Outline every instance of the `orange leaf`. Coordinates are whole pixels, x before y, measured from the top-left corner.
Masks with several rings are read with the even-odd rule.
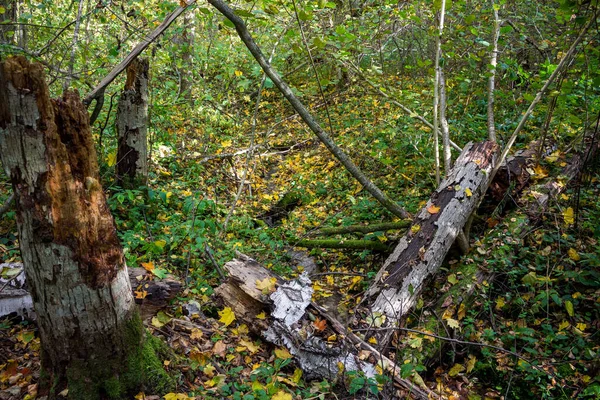
[[[440,207],[438,207],[433,204],[427,208],[427,211],[431,214],[435,214],[439,213],[440,209]]]
[[[147,263],[141,263],[142,266],[146,271],[151,272],[155,269],[153,262],[149,262]]]
[[[326,328],[327,324],[326,320],[320,319],[321,318],[316,318],[316,319],[313,323],[313,325],[317,331],[322,332]]]

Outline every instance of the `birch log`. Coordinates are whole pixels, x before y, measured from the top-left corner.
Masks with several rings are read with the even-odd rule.
[[[396,383],[404,388],[403,397],[411,396],[419,399],[438,398],[435,394],[426,387],[421,388],[405,379],[401,378],[398,365],[377,351],[330,316],[319,306],[311,302],[312,290],[310,281],[305,275],[293,281],[284,281],[252,259],[240,254],[239,258],[226,263],[224,267],[228,274],[228,279],[215,290],[215,294],[233,311],[238,321],[247,325],[251,331],[273,344],[286,347],[294,357],[307,379],[315,379],[335,381],[348,371],[361,371],[371,378],[376,372],[375,365],[381,362],[385,370],[389,372]],[[309,313],[323,320],[323,325],[317,326],[308,317]],[[338,339],[333,342],[326,339],[335,333]],[[266,314],[264,318],[256,318],[261,312]],[[359,349],[365,350],[369,353],[360,353]]]
[[[385,314],[393,324],[411,309],[425,281],[439,269],[448,251],[459,233],[479,203],[480,199],[488,185],[489,175],[494,165],[499,148],[495,143],[487,141],[475,144],[469,143],[456,161],[455,166],[433,194],[428,202],[415,219],[407,235],[402,238],[392,254],[387,259],[365,295],[370,299],[376,298],[372,305],[373,311]]]

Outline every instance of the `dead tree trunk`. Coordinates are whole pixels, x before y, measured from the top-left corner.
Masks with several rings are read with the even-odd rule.
[[[146,183],[148,171],[147,156],[148,97],[148,76],[149,64],[147,59],[138,58],[127,67],[127,78],[124,89],[118,104],[116,121],[118,137],[118,147],[116,169],[117,179],[122,186],[129,188],[133,188]]]
[[[414,220],[408,234],[402,238],[377,275],[367,293],[367,298],[375,298],[372,311],[384,314],[394,323],[409,311],[413,305],[426,279],[437,272],[455,239],[475,209],[488,184],[489,174],[493,168],[498,151],[498,146],[490,141],[476,144],[468,144],[456,161],[454,168],[442,182],[429,201]]]
[[[503,218],[503,221],[480,240],[479,252],[488,254],[493,251],[496,258],[511,260],[515,258],[518,247],[522,245],[523,239],[543,216],[549,205],[549,201],[556,198],[567,189],[573,186],[584,166],[587,152],[589,160],[595,158],[600,150],[599,143],[592,143],[584,153],[573,155],[570,160],[566,160],[566,165],[558,175],[561,178],[551,177],[532,185],[526,167],[540,161],[535,159],[539,142],[531,142],[527,149],[507,160],[507,165],[501,167],[492,184],[492,188],[497,185],[503,187],[504,177],[509,176],[517,184],[513,190],[514,198],[518,203],[519,207],[516,212],[512,212]],[[484,265],[474,264],[471,260],[453,265],[450,272],[459,279],[441,294],[433,307],[436,315],[449,315],[461,319],[460,310],[468,310],[476,299],[478,290],[484,281],[491,282],[495,271],[489,269]],[[436,362],[440,360],[436,356],[447,343],[436,339],[422,341],[422,346],[416,349],[406,345],[401,352],[406,359],[415,360],[419,363]],[[434,318],[430,318],[421,324],[412,328],[422,331],[436,332],[441,322]],[[513,248],[507,249],[498,248],[498,241],[511,244]],[[489,193],[493,198],[500,192]],[[453,332],[459,337],[459,331]],[[447,333],[444,329],[441,336]]]
[[[144,331],[132,294],[122,249],[99,180],[98,167],[87,113],[76,92],[67,92],[62,99],[50,100],[41,64],[31,64],[23,57],[8,59],[0,64],[0,157],[17,198],[16,208],[20,247],[37,317],[42,346],[42,365],[49,378],[41,381],[42,391],[53,397],[67,385],[70,397],[96,399],[108,393],[115,398],[122,398],[126,393],[140,388],[144,381],[153,381],[165,374],[158,359],[146,357],[154,351],[145,347]],[[154,361],[150,377],[148,364]]]

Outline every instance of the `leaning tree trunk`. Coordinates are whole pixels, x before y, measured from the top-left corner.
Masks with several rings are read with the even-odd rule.
[[[133,188],[146,183],[148,170],[147,159],[147,136],[148,114],[148,75],[149,65],[148,60],[139,58],[133,61],[127,68],[127,78],[124,90],[119,101],[116,121],[118,137],[118,147],[116,169],[117,180],[125,187]]]
[[[417,216],[407,234],[402,238],[377,275],[367,293],[367,298],[375,298],[372,308],[374,312],[385,314],[393,322],[405,315],[415,303],[419,292],[422,288],[425,280],[438,270],[452,244],[479,203],[479,200],[488,186],[489,175],[494,165],[498,149],[497,145],[490,141],[476,144],[468,144],[456,161],[455,166],[432,195],[430,200]]]
[[[67,92],[62,99],[50,100],[42,67],[38,64],[30,64],[24,57],[8,58],[0,64],[0,157],[16,194],[16,208],[20,247],[37,317],[42,346],[42,364],[45,374],[41,390],[53,397],[67,385],[70,399],[122,398],[128,391],[138,389],[145,379],[157,379],[161,365],[144,338],[143,326],[132,295],[127,269],[112,217],[99,181],[98,167],[87,113],[76,92]],[[151,367],[154,376],[146,376]]]

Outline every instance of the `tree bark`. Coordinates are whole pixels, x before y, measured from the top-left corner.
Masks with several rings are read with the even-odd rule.
[[[216,289],[215,293],[225,304],[231,308],[237,320],[246,324],[250,330],[276,345],[286,347],[294,357],[307,379],[314,379],[335,381],[343,374],[350,371],[363,371],[368,378],[374,376],[376,363],[392,376],[395,383],[403,387],[402,398],[410,396],[421,399],[439,398],[425,386],[421,388],[409,381],[400,377],[400,371],[398,365],[376,350],[342,325],[311,300],[312,290],[310,280],[304,276],[294,281],[284,281],[247,256],[240,255],[240,259],[235,259],[224,266],[229,276],[228,280]],[[258,282],[273,282],[272,290],[257,288]],[[320,325],[314,324],[308,317],[309,313],[322,319]],[[357,348],[368,351],[369,355],[365,360],[361,359]],[[264,318],[256,318],[262,312],[269,312]],[[336,337],[335,341],[327,340],[333,333]]]
[[[148,99],[148,76],[149,64],[147,59],[140,58],[133,61],[127,68],[127,79],[124,90],[118,103],[116,122],[118,137],[118,145],[116,169],[117,180],[124,187],[133,188],[146,183],[148,171],[147,154]]]
[[[494,18],[494,25],[492,43],[492,50],[490,60],[491,71],[490,72],[490,76],[488,80],[488,102],[487,109],[488,131],[488,140],[495,142],[497,141],[495,128],[494,107],[494,103],[495,97],[494,93],[495,89],[495,84],[498,49],[498,43],[500,32],[500,21],[497,7],[494,0],[491,1]]]
[[[124,257],[99,179],[98,167],[87,113],[76,92],[66,92],[62,99],[50,100],[41,64],[30,64],[24,57],[8,58],[0,64],[0,157],[16,196],[16,213],[21,253],[37,316],[42,346],[42,366],[45,372],[41,385],[41,393],[47,393],[52,398],[67,385],[70,398],[97,399],[104,395],[119,398],[141,386],[145,380],[155,380],[165,374],[152,350],[146,351],[143,326],[132,295]],[[152,370],[152,376],[146,376],[149,371],[147,363],[159,366],[159,371]]]
[[[181,73],[181,79],[180,90],[184,97],[190,105],[193,105],[193,98],[192,94],[193,82],[193,65],[194,43],[195,36],[194,15],[189,13],[184,16],[183,25],[184,25],[182,37],[183,41],[183,52],[182,56],[183,64],[183,70]]]
[[[408,234],[402,238],[377,275],[366,294],[366,298],[375,298],[372,308],[374,312],[387,315],[392,325],[409,311],[413,305],[426,279],[437,272],[455,239],[479,203],[479,200],[488,186],[489,174],[494,166],[498,150],[498,146],[490,141],[476,144],[468,144],[456,161],[454,168],[433,194],[427,204],[415,218]]]

